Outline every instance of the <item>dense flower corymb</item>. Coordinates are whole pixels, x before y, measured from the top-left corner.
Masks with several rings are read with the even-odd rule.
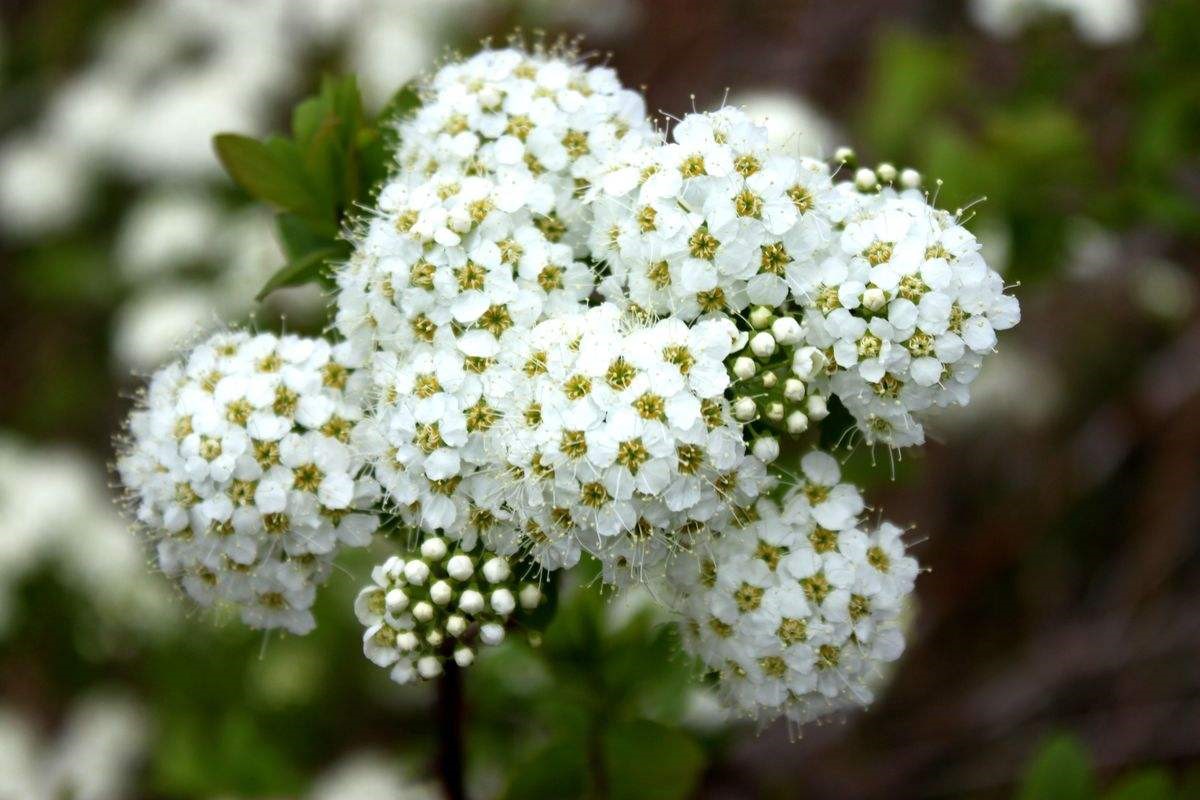
[[[363,464],[349,444],[353,429],[362,415],[362,379],[341,361],[341,351],[321,339],[231,332],[217,334],[154,375],[138,409],[133,414],[117,466],[139,523],[157,543],[158,565],[203,606],[219,600],[237,605],[247,625],[305,633],[315,624],[309,611],[316,588],[327,576],[334,553],[341,547],[366,545],[378,525],[373,509],[378,493],[375,481],[362,476]]]

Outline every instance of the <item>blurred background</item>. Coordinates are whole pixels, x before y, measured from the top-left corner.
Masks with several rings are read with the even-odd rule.
[[[821,155],[850,142],[868,165],[886,160],[940,179],[939,206],[969,209],[990,262],[1018,287],[1025,318],[986,366],[969,408],[946,413],[929,446],[892,464],[886,454],[855,453],[847,468],[889,520],[915,525],[916,553],[925,565],[908,651],[870,712],[795,732],[724,724],[648,603],[607,601],[586,588],[565,594],[539,648],[507,644],[467,671],[469,777],[475,797],[573,797],[589,779],[585,732],[602,731],[609,765],[606,796],[731,798],[1016,797],[1200,798],[1200,3],[1190,0],[835,0],[508,0],[5,0],[0,5],[0,770],[0,800],[301,797],[322,800],[435,797],[430,688],[398,688],[361,656],[358,625],[348,608],[371,557],[347,561],[319,602],[319,629],[307,638],[269,638],[188,608],[156,574],[115,510],[106,461],[138,380],[168,357],[174,345],[226,320],[315,332],[325,324],[323,300],[312,287],[278,292],[261,306],[252,297],[282,260],[266,211],[250,205],[222,175],[209,143],[218,130],[262,134],[285,128],[291,104],[315,89],[321,72],[355,72],[374,107],[445,52],[518,27],[586,35],[582,46],[671,114],[736,102],[766,119],[786,149]]]

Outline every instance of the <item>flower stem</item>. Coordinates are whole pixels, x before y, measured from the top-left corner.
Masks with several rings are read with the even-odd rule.
[[[438,747],[438,768],[447,800],[466,800],[464,777],[464,757],[463,738],[465,710],[463,699],[462,670],[451,657],[445,661],[443,673],[438,681],[437,695]]]

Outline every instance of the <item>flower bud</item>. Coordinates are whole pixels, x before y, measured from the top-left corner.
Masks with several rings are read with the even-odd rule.
[[[491,595],[490,601],[492,609],[498,614],[503,615],[509,615],[515,608],[516,602],[511,591],[502,588],[494,591]]]
[[[453,592],[450,584],[443,580],[437,580],[430,588],[429,592],[431,600],[438,605],[446,605],[451,599]]]
[[[771,329],[774,336],[778,343],[785,346],[789,346],[798,344],[802,337],[802,330],[799,322],[793,317],[780,317],[772,323]]]
[[[471,614],[476,614],[483,610],[484,606],[484,599],[481,593],[472,589],[468,589],[461,594],[459,601],[459,607],[464,613]]]
[[[434,561],[439,561],[447,554],[447,547],[443,539],[437,537],[431,537],[422,542],[420,549],[421,554],[423,558]]]
[[[406,563],[404,567],[404,575],[408,582],[415,585],[422,585],[429,578],[429,567],[425,562],[415,559]]]
[[[733,414],[736,419],[743,422],[748,422],[754,419],[757,413],[757,406],[754,400],[748,397],[740,397],[733,403]]]
[[[854,179],[855,186],[861,191],[869,191],[875,189],[878,184],[878,180],[874,171],[868,168],[864,167],[858,169],[855,174]]]
[[[754,376],[757,370],[757,366],[752,358],[741,356],[735,359],[732,370],[734,376],[741,380],[746,380]]]
[[[440,661],[435,657],[430,655],[422,657],[417,661],[417,669],[418,673],[422,678],[431,679],[439,676],[442,672],[442,667]]]
[[[486,562],[483,567],[483,573],[486,580],[490,583],[497,583],[504,580],[510,576],[511,570],[506,559],[499,557],[494,557]]]
[[[486,644],[490,646],[497,645],[505,639],[505,632],[503,627],[496,623],[486,623],[480,627],[480,639]]]
[[[914,189],[919,187],[922,182],[922,176],[917,170],[910,168],[904,168],[900,174],[900,182],[901,186],[907,189]]]
[[[434,615],[434,609],[432,605],[425,601],[421,601],[413,606],[412,615],[415,619],[421,622],[426,622],[432,619]]]
[[[854,161],[856,158],[855,152],[852,148],[845,146],[841,146],[836,149],[833,157],[835,162],[844,163]]]
[[[446,569],[449,576],[453,579],[461,582],[467,580],[473,574],[474,566],[469,556],[462,554],[461,553],[450,558],[446,563]]]
[[[419,642],[415,634],[411,631],[405,631],[398,634],[396,638],[396,645],[399,650],[403,652],[408,652],[416,648]]]
[[[455,637],[460,637],[465,631],[467,627],[467,622],[465,618],[455,613],[446,619],[445,628],[448,634]]]
[[[432,630],[425,636],[427,644],[428,644],[434,647],[438,647],[443,643],[444,639],[443,634],[437,630]]]
[[[474,660],[474,652],[469,648],[464,646],[456,649],[453,656],[456,664],[460,667],[464,668],[470,666]]]
[[[769,358],[776,350],[776,342],[774,337],[768,331],[762,331],[753,336],[750,341],[750,346],[751,350],[758,358],[763,359]]]
[[[775,401],[768,404],[765,411],[765,415],[769,420],[776,421],[784,419],[785,409],[782,403],[777,401]]]
[[[888,162],[882,162],[876,167],[876,172],[881,181],[887,183],[891,183],[895,181],[897,176],[897,170],[895,166]]]
[[[766,436],[756,439],[751,448],[753,455],[765,463],[770,463],[777,459],[780,453],[780,446],[778,440],[773,437]]]
[[[863,292],[861,300],[863,307],[873,312],[877,312],[885,306],[887,301],[887,297],[883,290],[877,287],[870,287]]]
[[[519,599],[521,607],[527,610],[531,610],[537,607],[540,603],[542,599],[542,594],[539,587],[534,584],[527,584],[522,586],[519,592]]]
[[[807,346],[797,350],[793,356],[792,371],[796,377],[804,381],[811,379],[824,363],[824,355],[815,347]]]
[[[776,373],[772,371],[765,372],[761,378],[764,388],[771,389],[775,387],[779,378]]]
[[[829,415],[826,399],[819,395],[813,395],[807,399],[806,405],[808,416],[815,421],[820,421]]]
[[[807,430],[809,423],[808,417],[802,411],[793,411],[788,417],[786,423],[788,432],[792,434],[799,434]]]
[[[786,399],[792,402],[799,402],[804,399],[805,391],[805,384],[797,378],[788,378],[784,383],[783,394]]]
[[[753,308],[750,313],[749,320],[752,327],[757,330],[763,329],[772,324],[772,320],[774,316],[773,311],[769,307],[760,305]]]
[[[396,580],[403,575],[404,561],[400,558],[396,556],[390,556],[383,564],[382,568],[384,573],[393,580]]]
[[[409,600],[406,594],[398,587],[387,592],[385,599],[385,603],[388,611],[392,613],[397,613],[404,610],[409,605]]]

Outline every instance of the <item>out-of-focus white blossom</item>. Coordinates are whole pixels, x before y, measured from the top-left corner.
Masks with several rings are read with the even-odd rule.
[[[728,104],[742,109],[752,121],[766,128],[768,147],[775,152],[793,156],[823,159],[829,157],[841,137],[833,123],[807,100],[793,93],[779,90],[763,90],[732,96]]]
[[[54,741],[42,741],[30,723],[14,711],[0,708],[0,797],[28,800],[55,800],[65,796],[82,800],[118,800],[131,796],[138,769],[149,744],[150,722],[144,709],[129,698],[114,694],[95,693],[75,702]]]
[[[1138,0],[971,0],[970,13],[977,24],[996,35],[1006,37],[1012,36],[1031,23],[1039,19],[1056,15],[1068,16],[1081,37],[1090,42],[1100,45],[1112,44],[1135,36],[1141,28],[1141,13]]]
[[[395,759],[381,752],[369,751],[360,751],[341,758],[319,776],[305,797],[309,800],[438,800],[441,795],[434,784],[414,781]]]
[[[146,571],[143,553],[127,530],[104,487],[103,469],[72,450],[34,449],[2,436],[0,440],[0,635],[11,622],[13,595],[19,583],[32,572],[49,565],[61,581],[79,591],[105,623],[150,632],[159,630],[173,619],[166,586]]]

